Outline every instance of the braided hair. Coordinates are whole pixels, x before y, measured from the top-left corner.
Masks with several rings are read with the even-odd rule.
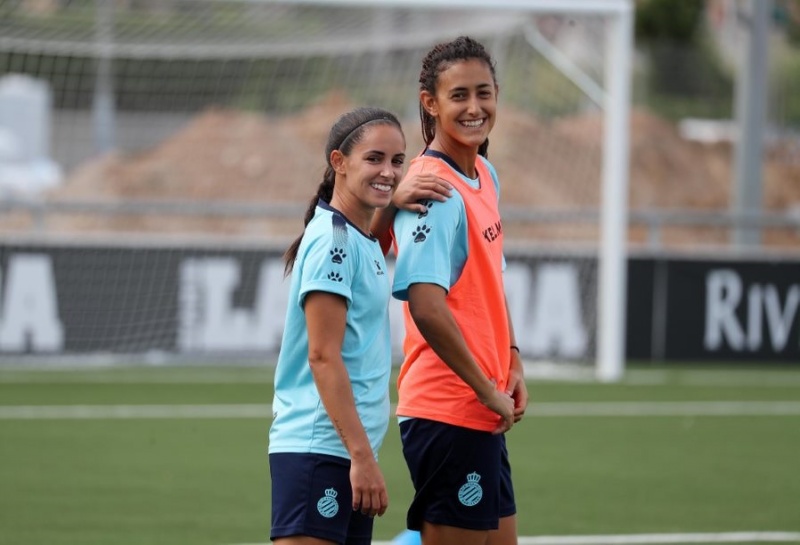
[[[423,60],[422,67],[419,78],[420,90],[435,95],[439,75],[457,61],[464,61],[472,59],[479,59],[484,61],[490,69],[493,79],[496,84],[496,74],[494,61],[482,44],[467,36],[460,36],[452,41],[438,44],[431,49]],[[422,135],[425,143],[428,147],[435,137],[436,125],[435,118],[427,112],[420,101],[419,107]],[[488,153],[488,137],[478,149],[478,153],[486,157]]]
[[[310,202],[304,217],[304,231],[292,243],[284,253],[285,275],[289,275],[293,268],[305,229],[313,218],[319,201],[330,202],[333,196],[335,181],[335,172],[331,163],[331,153],[335,150],[339,150],[345,156],[349,156],[354,146],[360,142],[368,126],[381,125],[394,125],[402,132],[401,124],[395,115],[384,109],[372,107],[360,107],[341,115],[331,128],[325,148],[326,167],[323,178]]]

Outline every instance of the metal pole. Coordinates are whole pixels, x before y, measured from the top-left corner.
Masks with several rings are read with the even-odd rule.
[[[95,85],[92,106],[92,115],[94,127],[95,145],[95,151],[99,154],[103,154],[115,148],[115,110],[113,84],[112,61],[114,14],[113,0],[96,0],[95,38],[96,48],[95,56],[96,72]]]
[[[741,60],[738,73],[735,102],[738,133],[735,152],[733,213],[736,215],[762,212],[762,181],[764,130],[766,113],[768,66],[768,44],[769,22],[772,9],[772,0],[747,0],[743,8],[743,22],[745,29]],[[733,232],[734,245],[740,247],[761,245],[761,230],[738,223]]]

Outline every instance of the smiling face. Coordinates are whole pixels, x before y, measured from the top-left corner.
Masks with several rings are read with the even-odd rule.
[[[436,132],[432,147],[441,149],[446,152],[456,152],[460,148],[477,149],[488,137],[496,119],[497,99],[498,90],[490,66],[482,59],[472,58],[465,60],[458,60],[440,72],[436,81],[436,93],[432,94],[423,90],[420,95],[422,105],[436,120]]]
[[[344,155],[340,150],[334,150],[330,157],[336,176],[333,198],[331,204],[357,225],[361,225],[360,219],[367,218],[366,225],[368,230],[369,222],[375,209],[389,206],[395,188],[402,176],[405,159],[405,139],[400,129],[394,125],[383,123],[365,127],[359,141],[353,146],[348,155]]]

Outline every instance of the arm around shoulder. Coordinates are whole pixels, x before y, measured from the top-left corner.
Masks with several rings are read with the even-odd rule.
[[[379,241],[384,254],[388,253],[391,243],[391,228],[398,209],[407,210],[412,212],[423,213],[427,211],[426,200],[444,201],[451,196],[452,185],[444,179],[429,173],[415,173],[409,175],[397,186],[390,205],[377,211],[373,218],[371,226],[371,232]]]

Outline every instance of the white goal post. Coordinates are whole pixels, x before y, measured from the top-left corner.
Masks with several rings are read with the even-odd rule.
[[[628,207],[629,115],[633,41],[633,0],[493,0],[490,4],[492,10],[527,11],[541,13],[603,15],[607,20],[604,83],[598,106],[605,110],[602,168],[602,194],[600,215],[599,274],[597,294],[597,321],[598,325],[595,370],[597,380],[608,382],[618,381],[624,373],[625,314]],[[487,0],[381,0],[380,7],[396,7],[406,9],[435,7],[461,9],[487,8]],[[296,3],[339,6],[375,7],[375,0],[297,0]]]

